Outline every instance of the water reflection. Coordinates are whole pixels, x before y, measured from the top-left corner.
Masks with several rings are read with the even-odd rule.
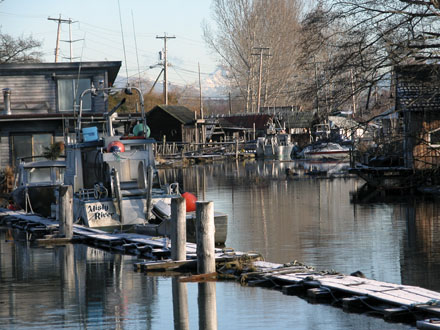
[[[436,276],[440,269],[439,200],[424,198],[413,199],[402,196],[385,202],[379,197],[368,202],[352,203],[352,193],[362,186],[362,181],[354,178],[343,178],[327,175],[322,177],[306,176],[306,165],[296,162],[231,162],[200,165],[182,169],[169,169],[160,173],[163,181],[178,178],[186,191],[194,192],[201,198],[214,201],[217,210],[227,213],[229,218],[227,246],[243,251],[256,251],[262,253],[266,260],[281,263],[298,260],[322,269],[333,269],[346,273],[358,270],[374,279],[420,286],[440,291],[440,281]],[[133,272],[135,257],[116,255],[82,245],[71,245],[51,247],[33,247],[10,232],[0,229],[0,328],[80,328],[157,329],[236,328],[359,329],[383,329],[410,328],[405,325],[386,323],[381,319],[345,313],[340,309],[324,305],[311,305],[301,298],[283,295],[279,292],[257,288],[242,287],[235,283],[180,283],[177,278],[154,276]],[[299,174],[292,179],[286,176],[287,167]]]
[[[213,330],[217,330],[217,320],[216,287],[216,282],[203,282],[198,284],[198,299],[199,321],[199,329]]]
[[[188,304],[187,291],[187,287],[186,283],[180,282],[178,277],[172,277],[172,287],[173,305],[174,327],[175,330],[189,330]]]
[[[164,179],[178,178],[186,191],[196,192],[200,199],[202,190],[207,199],[214,200],[215,209],[227,213],[229,218],[227,245],[241,251],[259,251],[267,260],[281,263],[298,260],[322,269],[332,269],[346,273],[360,270],[369,277],[379,280],[416,285],[439,290],[440,283],[435,274],[439,271],[440,246],[438,242],[440,235],[439,209],[437,201],[418,198],[415,202],[413,196],[398,195],[391,199],[387,196],[376,192],[362,201],[353,198],[353,192],[362,191],[363,181],[353,177],[343,177],[339,175],[346,165],[342,163],[274,162],[244,162],[214,163],[182,169],[166,170],[161,173]],[[307,171],[319,168],[327,173],[322,177],[308,176]],[[288,168],[298,174],[293,180],[285,175]],[[205,182],[204,190],[199,182]]]

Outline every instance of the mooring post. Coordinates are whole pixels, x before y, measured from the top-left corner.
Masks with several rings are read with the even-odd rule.
[[[186,203],[184,197],[177,197],[171,199],[171,258],[176,261],[186,260]]]
[[[239,146],[238,148],[239,144],[238,139],[236,139],[235,144],[235,158],[238,159],[239,153]]]
[[[71,185],[61,185],[59,188],[59,231],[60,235],[66,238],[71,239],[73,235],[73,190]]]
[[[215,236],[214,213],[214,205],[212,201],[201,201],[196,203],[196,230],[197,252],[197,270],[199,274],[207,274],[216,272],[215,257]]]
[[[153,182],[154,170],[152,166],[151,165],[147,167],[147,185],[146,190],[147,188],[146,205],[146,219],[149,220],[150,218],[152,207],[152,194]]]

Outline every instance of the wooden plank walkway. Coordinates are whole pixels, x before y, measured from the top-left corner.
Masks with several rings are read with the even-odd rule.
[[[284,264],[279,264],[261,261],[259,254],[238,252],[228,249],[215,248],[215,252],[217,268],[217,279],[235,279],[246,285],[253,286],[262,286],[277,289],[288,295],[297,295],[317,299],[330,299],[332,303],[348,309],[354,306],[363,310],[372,310],[383,314],[385,318],[404,315],[440,316],[440,293],[419,287],[383,282],[356,276],[316,271],[312,268],[298,263]],[[108,233],[100,230],[74,225],[74,236],[81,242],[118,253],[134,254],[149,260],[142,262],[134,263],[135,270],[150,272],[167,271],[186,271],[196,269],[197,263],[196,244],[187,242],[187,261],[174,261],[169,259],[170,253],[170,241],[162,237],[155,237],[131,233]],[[27,214],[21,211],[12,211],[0,208],[0,224],[11,226],[28,232],[38,238],[48,234],[57,233],[58,225],[55,221],[35,215]]]
[[[364,308],[374,308],[377,303],[400,307],[396,311],[401,313],[405,311],[409,313],[423,313],[440,316],[440,293],[419,287],[383,282],[355,276],[340,274],[330,274],[314,271],[308,267],[299,265],[285,265],[259,261],[255,261],[253,264],[257,271],[250,273],[243,273],[241,281],[251,284],[263,285],[264,282],[269,282],[272,286],[276,286],[286,294],[291,294],[289,289],[293,286],[292,293],[297,294],[298,289],[311,290],[318,288],[328,293],[332,299],[337,300],[342,303],[345,297],[362,297],[365,304]],[[309,297],[313,297],[313,293],[308,295]],[[382,310],[386,313],[386,308]]]
[[[194,263],[190,261],[197,259],[196,248],[196,244],[188,242],[186,244],[187,263],[182,263],[178,267],[169,259],[171,252],[171,243],[169,239],[164,237],[155,237],[141,234],[131,233],[109,233],[98,229],[90,228],[74,224],[73,228],[74,240],[79,241],[100,248],[119,253],[133,254],[147,259],[162,260],[161,264],[151,265],[152,261],[137,264],[136,267],[143,270],[150,269],[171,269],[180,267],[184,268],[193,267]],[[17,228],[30,233],[35,240],[41,239],[46,235],[56,235],[59,226],[56,221],[33,214],[27,214],[22,211],[13,211],[0,208],[0,223],[12,227]],[[246,256],[253,258],[259,257],[257,253],[248,254],[240,252],[235,252],[230,249],[224,249],[216,248],[215,253],[216,257],[219,261],[232,260]],[[54,243],[54,239],[50,238],[51,243]]]

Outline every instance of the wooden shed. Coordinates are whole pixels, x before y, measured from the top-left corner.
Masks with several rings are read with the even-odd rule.
[[[404,162],[405,167],[420,170],[437,169],[440,165],[440,65],[436,64],[414,64],[412,65],[401,65],[395,67],[396,105],[396,111],[403,117],[404,134],[403,138]]]
[[[4,93],[0,98],[0,167],[14,165],[16,158],[33,157],[41,155],[45,148],[54,142],[62,141],[65,134],[74,134],[67,129],[73,126],[75,115],[79,106],[79,95],[85,90],[91,88],[92,84],[96,87],[108,87],[112,85],[121,65],[121,61],[108,62],[29,63],[0,64],[0,90]],[[93,97],[89,93],[84,99],[84,117],[92,121],[102,119],[107,110],[107,97],[102,92]]]
[[[319,119],[316,110],[312,110],[310,111],[293,111],[289,113],[284,115],[284,124],[287,131],[291,134],[292,140],[297,143],[301,148],[308,144],[312,141],[312,128],[319,123]]]
[[[147,112],[146,116],[147,120],[147,123],[151,130],[151,137],[155,138],[156,140],[161,141],[165,138],[167,142],[185,142],[190,143],[197,142],[198,138],[196,127],[195,113],[189,109],[183,106],[171,105],[158,105]]]

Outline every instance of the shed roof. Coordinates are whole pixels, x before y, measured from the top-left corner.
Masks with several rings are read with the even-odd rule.
[[[403,65],[395,66],[396,80],[396,111],[438,111],[440,107],[440,64],[412,64],[410,65]]]
[[[359,127],[360,125],[359,123],[352,119],[344,117],[338,116],[329,116],[328,119],[336,126],[343,129],[354,129]]]
[[[186,107],[185,106],[169,105],[157,105],[150,110],[149,110],[147,114],[146,113],[147,118],[153,111],[163,111],[170,115],[180,122],[185,125],[193,123],[195,120],[195,113]]]
[[[273,116],[266,114],[242,114],[240,115],[233,115],[221,117],[222,119],[222,125],[227,126],[226,121],[230,123],[229,127],[238,127],[252,129],[255,123],[255,129],[259,130],[267,128],[267,123],[272,120]]]
[[[317,116],[317,112],[316,110],[313,110],[309,111],[295,111],[290,113],[286,115],[285,123],[287,128],[311,128],[316,122],[318,120]]]

